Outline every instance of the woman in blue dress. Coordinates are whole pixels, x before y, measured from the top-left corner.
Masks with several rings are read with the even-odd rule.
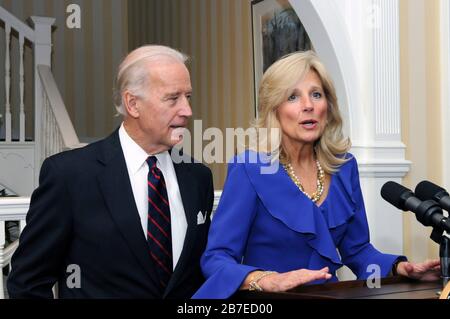
[[[375,264],[382,278],[394,273],[418,279],[435,280],[439,279],[439,260],[415,264],[408,262],[405,257],[381,253],[371,245],[356,159],[349,153],[350,141],[342,133],[342,121],[333,84],[323,65],[312,51],[294,53],[284,57],[272,65],[263,76],[259,91],[259,117],[254,128],[278,129],[275,141],[259,137],[259,142],[247,151],[235,157],[229,164],[227,177],[220,202],[212,221],[206,250],[203,255],[201,265],[206,281],[193,298],[228,298],[240,289],[276,292],[288,290],[299,285],[337,281],[336,270],[346,264],[360,280],[372,275]]]

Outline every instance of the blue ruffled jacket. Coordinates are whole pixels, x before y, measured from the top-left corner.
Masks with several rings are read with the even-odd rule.
[[[228,174],[221,199],[210,228],[207,247],[201,259],[201,265],[206,281],[192,298],[228,298],[238,290],[249,273],[258,269],[285,272],[302,268],[316,270],[328,266],[333,277],[328,281],[337,281],[336,271],[344,264],[350,268],[359,279],[365,279],[373,273],[367,271],[369,265],[376,264],[380,266],[382,278],[389,274],[395,261],[403,256],[384,254],[375,249],[370,243],[368,226],[360,184],[357,163],[353,155],[347,154],[348,161],[332,176],[327,198],[319,207],[303,194],[291,180],[281,165],[277,161],[270,164],[270,159],[260,153],[248,151],[232,159],[228,166]],[[273,174],[262,174],[263,170],[277,172]],[[323,283],[317,280],[314,284]]]

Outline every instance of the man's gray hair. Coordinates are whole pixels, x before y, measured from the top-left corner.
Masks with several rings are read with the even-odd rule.
[[[189,60],[188,56],[176,50],[166,46],[156,45],[145,45],[134,50],[125,57],[119,67],[114,90],[114,102],[117,112],[122,115],[126,115],[126,113],[122,97],[123,93],[128,90],[134,95],[144,98],[149,86],[149,75],[148,68],[145,67],[145,64],[151,61],[166,60],[173,60],[184,64]]]

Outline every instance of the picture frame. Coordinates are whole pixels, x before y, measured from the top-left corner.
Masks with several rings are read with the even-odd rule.
[[[288,0],[253,0],[251,3],[252,25],[254,79],[255,97],[255,117],[258,118],[258,100],[257,100],[259,84],[266,69],[278,59],[287,54],[297,51],[313,50],[313,45],[303,25]]]

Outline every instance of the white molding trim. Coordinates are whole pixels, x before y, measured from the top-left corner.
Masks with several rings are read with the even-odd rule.
[[[440,9],[441,17],[440,15],[441,55],[441,106],[442,114],[441,118],[442,136],[442,144],[443,160],[442,158],[443,165],[442,169],[443,175],[442,177],[443,187],[450,189],[450,128],[450,95],[449,91],[450,83],[450,4],[448,0],[440,0]]]
[[[10,150],[25,149],[29,149],[33,150],[35,145],[35,143],[33,142],[2,142],[4,141],[0,142],[0,150],[5,149]]]
[[[400,142],[389,142],[379,142],[374,145],[356,145],[352,147],[351,152],[357,159],[361,178],[362,177],[389,178],[404,178],[411,168],[412,163],[405,159],[405,145]]]
[[[377,161],[369,162],[363,162],[359,161],[358,165],[361,178],[362,177],[389,178],[404,178],[406,174],[410,171],[410,163],[400,162]]]
[[[30,197],[15,197],[13,198],[0,198],[0,221],[21,220],[25,220],[29,208],[30,202]]]

